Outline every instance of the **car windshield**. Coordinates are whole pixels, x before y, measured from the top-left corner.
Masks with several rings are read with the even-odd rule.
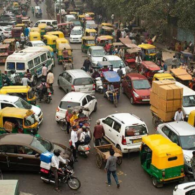
[[[36,123],[37,122],[33,113],[32,115],[30,115],[24,118],[24,122],[25,126],[30,126]]]
[[[152,54],[156,53],[156,50],[154,49],[148,49],[148,54]]]
[[[148,81],[149,80],[134,80],[132,81],[133,83],[134,89],[140,90],[143,89],[150,89],[151,87]]]
[[[94,44],[95,46],[95,41],[93,40],[89,40],[88,39],[87,44]]]
[[[114,61],[110,60],[109,61],[113,66],[113,68],[119,68],[121,65],[122,68],[126,66],[125,65],[122,60],[112,60]]]
[[[24,100],[20,98],[15,102],[15,104],[18,108],[31,109],[32,107],[32,105],[31,105]]]
[[[68,105],[70,107],[80,106],[80,103],[76,102],[65,101],[61,101],[59,107],[63,109],[68,109]]]
[[[187,136],[180,136],[180,144],[183,149],[188,150],[195,150],[195,135],[189,135]]]
[[[78,85],[89,85],[93,84],[93,82],[92,78],[79,78],[74,80],[74,84],[75,86]]]
[[[42,42],[38,43],[34,43],[34,47],[46,46],[45,45],[45,43],[44,42],[40,43]]]
[[[125,129],[125,135],[126,137],[137,136],[143,135],[147,134],[147,130],[145,126],[146,125],[137,125],[135,126],[127,126]]]
[[[81,30],[72,30],[71,33],[71,35],[81,35],[82,34]]]
[[[103,50],[98,49],[100,50],[92,50],[92,56],[97,57],[101,57],[105,55],[105,51],[102,49]]]
[[[32,143],[31,141],[31,146],[35,148],[40,151],[42,152],[40,153],[48,152],[46,151],[51,151],[53,148],[53,146],[51,142],[44,140],[40,137],[39,138],[35,137],[34,136]]]
[[[188,96],[184,96],[183,99],[183,107],[195,107],[195,95],[192,95]]]

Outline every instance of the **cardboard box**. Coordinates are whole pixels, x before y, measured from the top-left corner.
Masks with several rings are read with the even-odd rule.
[[[157,108],[153,106],[151,106],[150,109],[151,111],[157,114],[158,114],[158,108]]]
[[[160,109],[158,109],[158,117],[165,122],[172,121],[174,117],[175,112],[165,112]]]
[[[175,112],[179,109],[177,108],[182,108],[182,100],[173,100],[173,111]]]
[[[152,91],[153,93],[158,94],[159,88],[160,86],[167,85],[175,84],[175,81],[167,80],[164,80],[160,81],[153,81],[152,84]]]
[[[156,94],[152,92],[150,94],[150,104],[154,107],[158,108],[158,98],[157,94]]]
[[[173,93],[173,97],[174,95],[173,99],[175,100],[179,100],[183,99],[183,88],[176,85],[170,85],[170,87],[174,90]]]
[[[174,110],[174,103],[173,105],[174,101],[172,100],[170,100],[166,101],[168,100],[164,100],[160,98],[159,98],[157,102],[158,102],[158,109],[159,107],[162,111],[167,112],[173,112]]]

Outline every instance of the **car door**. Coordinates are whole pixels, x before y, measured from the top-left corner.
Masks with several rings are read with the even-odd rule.
[[[95,101],[93,97],[89,95],[87,95],[86,98],[87,98],[87,102],[86,106],[90,111],[89,110],[89,115],[92,113],[95,107]]]
[[[112,135],[112,139],[114,143],[115,144],[119,143],[121,140],[121,135],[120,134],[122,125],[118,122],[114,120],[113,129],[111,137]]]
[[[129,78],[128,76],[125,76],[122,83],[123,90],[124,91],[122,92],[127,94],[127,90],[128,86]]]
[[[108,117],[102,121],[102,124],[104,128],[106,137],[110,139],[112,141],[114,140],[112,140],[113,126],[114,120],[110,117]]]
[[[86,108],[88,108],[88,102],[86,96],[82,99],[82,106]],[[83,113],[87,116],[91,115],[89,114],[91,113],[87,111],[83,111]]]
[[[40,158],[37,156],[36,155],[40,153],[36,151],[28,146],[17,145],[19,146],[15,146],[17,147],[17,151],[18,155],[17,161],[19,168],[19,169],[27,171],[36,171],[38,172],[40,168]]]
[[[65,91],[67,91],[67,87],[68,83],[67,78],[67,73],[65,72],[61,74],[59,78],[59,83],[61,88]]]

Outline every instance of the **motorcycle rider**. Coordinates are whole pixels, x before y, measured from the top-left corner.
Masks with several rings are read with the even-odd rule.
[[[95,69],[94,73],[92,74],[92,78],[95,79],[98,77],[100,77],[100,72],[99,74],[98,70]]]
[[[48,93],[47,89],[49,88],[49,85],[46,83],[45,78],[42,78],[41,80],[41,84],[36,88],[41,90],[40,91],[39,97],[40,95],[39,99],[43,99],[44,95]]]
[[[83,124],[82,131],[83,131],[80,136],[79,140],[79,144],[78,142],[77,146],[80,145],[84,145],[89,144],[91,139],[90,135],[90,131],[88,131],[86,126],[84,125]]]
[[[61,152],[61,150],[57,149],[54,150],[54,155],[52,156],[51,163],[51,170],[54,174],[55,178],[55,190],[58,192],[60,192],[59,187],[58,172],[59,169],[61,172],[61,168],[59,168],[60,161],[61,162],[64,164],[66,164],[66,160],[64,159],[60,156]]]

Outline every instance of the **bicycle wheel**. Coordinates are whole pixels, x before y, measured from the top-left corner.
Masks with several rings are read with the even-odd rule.
[[[66,122],[65,121],[61,121],[60,123],[60,127],[62,131],[65,131],[67,128]]]

